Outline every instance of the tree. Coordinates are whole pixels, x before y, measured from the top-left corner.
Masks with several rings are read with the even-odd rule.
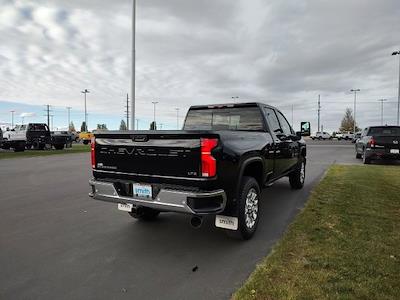
[[[122,118],[120,125],[119,130],[127,130],[127,127],[126,123]]]
[[[341,122],[341,125],[339,131],[342,132],[353,131],[354,127],[354,119],[352,110],[350,108],[346,108],[345,114]],[[360,130],[359,129],[356,124],[356,132]]]
[[[87,126],[85,121],[83,121],[81,127],[81,132],[87,132]]]
[[[108,130],[106,124],[97,124],[97,129],[100,130]]]
[[[74,123],[71,121],[69,125],[69,131],[75,132],[76,131],[75,128]]]
[[[152,121],[150,124],[150,130],[157,130],[157,127],[156,122]]]

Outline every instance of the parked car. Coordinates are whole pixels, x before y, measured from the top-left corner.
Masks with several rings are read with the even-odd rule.
[[[329,133],[325,132],[316,132],[315,134],[310,136],[312,140],[318,139],[319,140],[323,140],[332,139],[332,137]]]
[[[339,141],[343,138],[343,134],[339,132],[336,132],[332,137],[335,139],[339,140]]]
[[[65,148],[64,147],[68,148],[72,147],[72,135],[67,131],[55,131],[51,132],[51,143],[53,147],[57,150],[61,150]]]
[[[361,137],[361,132],[356,132],[358,133],[355,133],[352,139],[352,143],[355,143],[357,140],[358,139]]]
[[[360,139],[358,139],[355,145],[356,158],[363,158],[363,164],[369,164],[372,160],[379,159],[391,159],[400,160],[400,126],[374,126],[365,128],[362,132]]]
[[[342,133],[342,139],[347,140],[352,140],[354,136],[355,135],[351,132],[346,132]]]
[[[97,200],[116,203],[119,209],[127,212],[134,218],[148,220],[156,218],[160,212],[165,211],[191,214],[191,226],[200,227],[204,215],[215,215],[215,226],[223,228],[238,235],[245,240],[251,238],[256,230],[260,218],[259,205],[261,198],[261,188],[285,176],[289,177],[290,186],[294,189],[302,189],[305,179],[306,157],[306,145],[299,132],[295,133],[282,113],[274,107],[260,103],[243,103],[239,104],[192,106],[188,111],[182,131],[117,131],[97,132],[91,147],[93,177],[89,182],[92,188],[90,196]]]

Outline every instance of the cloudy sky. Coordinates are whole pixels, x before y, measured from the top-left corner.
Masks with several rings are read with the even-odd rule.
[[[238,96],[240,101],[262,101],[281,108],[291,123],[293,106],[293,121],[297,130],[299,121],[310,121],[316,130],[317,100],[321,94],[321,122],[327,130],[337,130],[346,107],[353,107],[353,96],[349,90],[353,88],[362,89],[358,96],[357,119],[360,126],[380,124],[380,105],[378,99],[387,98],[384,111],[385,122],[394,123],[396,119],[399,57],[390,56],[392,52],[400,48],[400,2],[396,0],[284,0],[137,0],[137,33],[136,37],[137,71],[137,115],[142,128],[147,127],[153,113],[151,101],[157,101],[157,119],[167,128],[175,129],[176,107],[180,108],[182,117],[190,105],[199,104],[229,102],[232,96]],[[43,109],[45,104],[51,104],[55,127],[66,125],[66,106],[72,106],[71,117],[77,127],[83,120],[83,95],[79,92],[86,87],[91,92],[88,96],[89,128],[98,123],[107,123],[108,127],[116,128],[123,116],[124,100],[129,89],[130,76],[131,0],[51,0],[22,1],[0,0],[0,122],[10,122],[10,110],[16,110],[16,121],[20,122],[23,113],[28,113],[24,120],[45,121]]]

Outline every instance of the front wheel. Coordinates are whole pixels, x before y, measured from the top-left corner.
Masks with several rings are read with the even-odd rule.
[[[300,163],[296,168],[295,170],[290,173],[289,178],[290,185],[292,189],[300,189],[304,186],[306,170],[306,161],[303,157]]]
[[[259,220],[259,203],[261,196],[261,194],[258,182],[252,177],[245,176],[242,180],[241,187],[239,191],[237,212],[238,214],[238,229],[235,235],[239,235],[239,238],[246,240],[250,239],[254,234],[256,230]]]

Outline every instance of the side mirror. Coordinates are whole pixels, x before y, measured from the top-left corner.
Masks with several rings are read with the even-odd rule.
[[[302,137],[302,132],[301,131],[297,131],[296,133],[296,137],[298,138],[299,141]]]

